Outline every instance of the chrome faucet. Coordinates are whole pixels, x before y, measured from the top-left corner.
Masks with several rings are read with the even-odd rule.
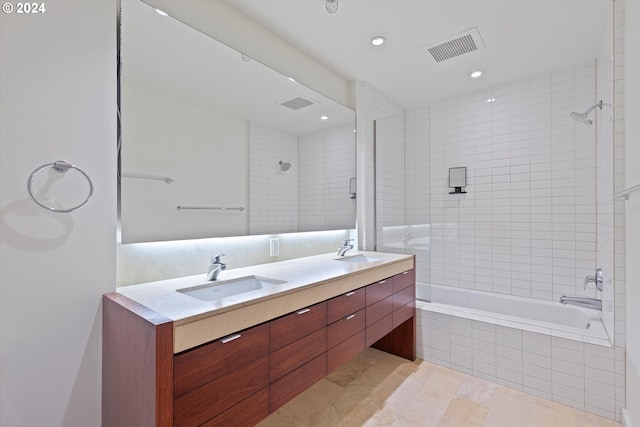
[[[602,310],[602,300],[592,298],[576,297],[569,297],[563,294],[560,298],[559,302],[566,305],[568,304],[586,308],[598,310]]]
[[[207,276],[207,281],[213,281],[217,280],[218,276],[222,270],[226,269],[226,264],[220,261],[221,257],[226,256],[225,254],[220,254],[211,258],[211,263],[208,269]]]
[[[603,290],[603,273],[601,268],[598,268],[595,275],[589,275],[585,277],[584,284],[584,289],[586,290],[588,283],[594,283],[596,288],[599,292]]]
[[[353,241],[353,239],[342,240],[342,245],[338,250],[337,256],[344,256],[346,252],[354,247],[353,244],[348,243]]]

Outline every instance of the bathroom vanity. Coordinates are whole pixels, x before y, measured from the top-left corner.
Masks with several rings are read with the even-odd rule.
[[[252,426],[369,346],[409,359],[415,360],[415,281],[414,256],[373,252],[362,252],[338,259],[334,253],[224,271],[217,282],[206,282],[201,275],[125,287],[104,296],[103,369],[103,427],[152,426]]]

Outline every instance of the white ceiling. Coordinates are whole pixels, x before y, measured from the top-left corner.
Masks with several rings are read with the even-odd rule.
[[[169,16],[160,16],[150,5],[137,1],[126,1],[121,3],[121,48],[123,101],[127,100],[129,86],[140,88],[198,107],[215,111],[239,119],[257,122],[270,127],[297,134],[316,132],[347,123],[355,123],[355,115],[353,111],[265,66],[255,60],[243,61],[239,52]],[[295,111],[281,106],[281,102],[300,96],[310,100],[315,104]],[[325,122],[319,118],[325,113],[330,119]],[[123,115],[126,116],[127,102],[123,102]]]
[[[337,14],[327,14],[323,0],[226,0],[229,4],[350,80],[356,79],[367,81],[403,106],[420,105],[441,97],[474,90],[573,65],[595,60],[598,46],[603,35],[605,19],[612,5],[611,0],[340,0]],[[471,28],[478,27],[487,50],[473,52],[437,64],[423,47]],[[375,35],[383,35],[388,41],[377,49],[369,43]],[[469,72],[477,68],[485,70],[483,78],[473,81],[467,77]]]

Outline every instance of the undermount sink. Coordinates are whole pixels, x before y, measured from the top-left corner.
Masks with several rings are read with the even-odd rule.
[[[263,289],[270,286],[286,283],[285,281],[261,277],[252,275],[235,279],[231,279],[227,280],[210,282],[205,284],[187,288],[179,289],[176,291],[203,301],[210,301],[238,295],[254,291]]]
[[[369,257],[359,254],[360,255],[347,256],[339,258],[334,259],[340,261],[351,263],[368,263],[378,261],[381,259],[379,258]]]

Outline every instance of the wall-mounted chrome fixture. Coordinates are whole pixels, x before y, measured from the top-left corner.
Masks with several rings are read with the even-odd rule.
[[[288,171],[291,167],[291,163],[289,162],[285,162],[281,160],[278,163],[280,167],[280,171],[284,172]]]
[[[586,291],[588,283],[594,283],[596,288],[599,292],[603,290],[603,272],[601,268],[597,268],[595,275],[587,275],[584,280],[584,288]]]
[[[466,167],[455,167],[453,168],[449,168],[449,188],[454,188],[454,191],[448,193],[450,194],[464,194],[467,192],[463,190],[463,187],[466,187]]]
[[[356,178],[350,178],[349,187],[349,189],[350,199],[354,199],[356,198],[357,190],[356,191],[357,186],[357,182]]]
[[[594,124],[592,120],[588,118],[588,116],[593,110],[597,108],[601,110],[602,110],[603,106],[603,102],[601,99],[599,102],[588,109],[583,113],[573,112],[570,115],[573,119],[583,124],[589,125]]]

